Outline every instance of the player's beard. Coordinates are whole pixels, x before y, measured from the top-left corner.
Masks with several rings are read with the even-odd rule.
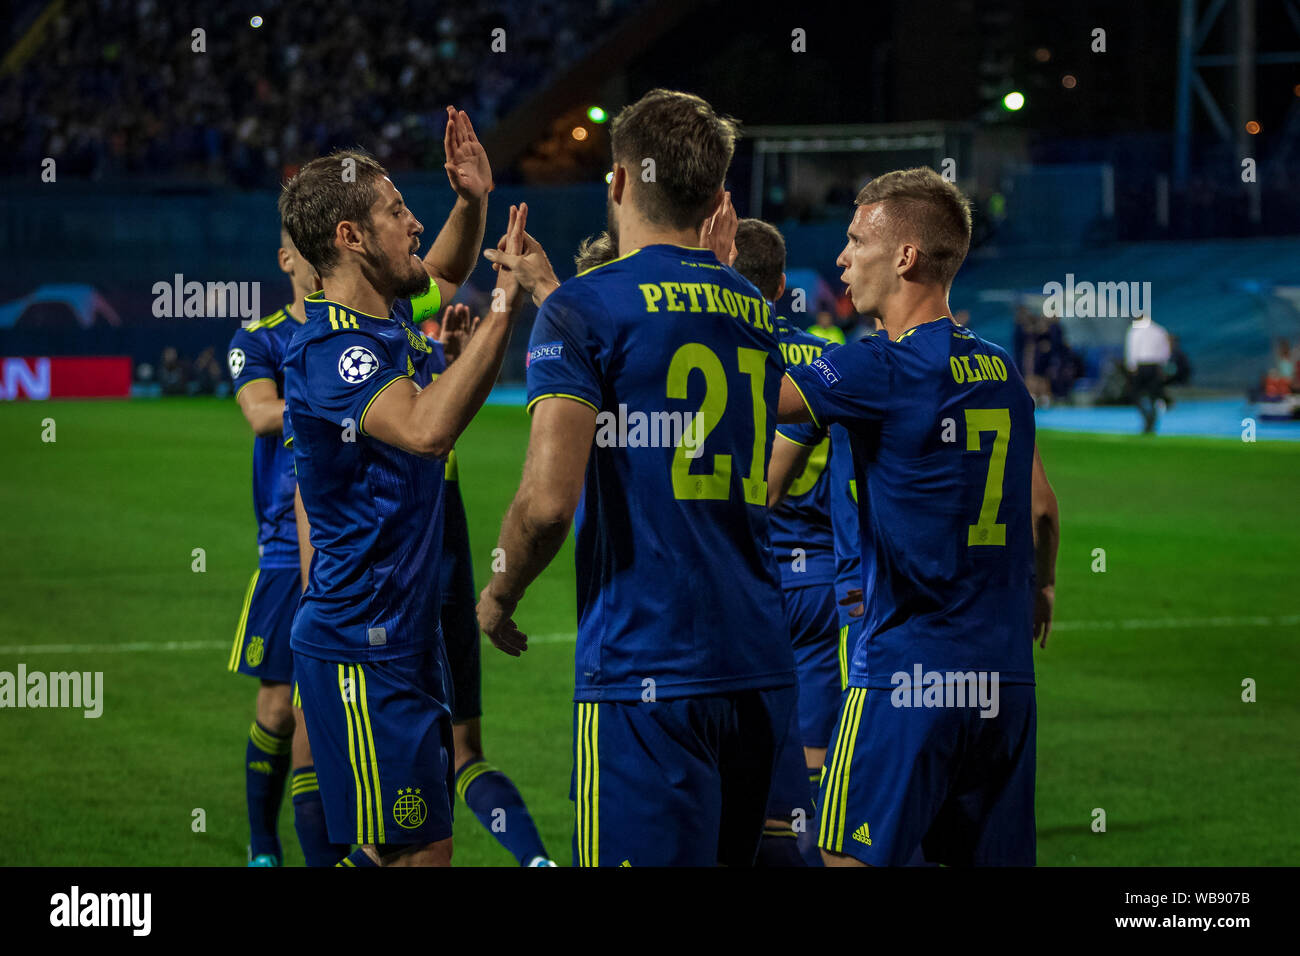
[[[370,244],[368,239],[362,242],[365,255],[362,267],[363,274],[375,289],[386,297],[399,298],[409,298],[425,292],[429,284],[429,276],[422,267],[417,271],[413,268],[403,271],[395,267],[391,260]],[[409,254],[404,263],[409,264]]]

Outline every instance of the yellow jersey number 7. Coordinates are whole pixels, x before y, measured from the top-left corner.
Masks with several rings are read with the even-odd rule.
[[[982,504],[975,524],[968,526],[968,546],[1006,546],[1006,525],[996,521],[1002,499],[1006,459],[1010,434],[1010,421],[1009,408],[994,409],[965,409],[965,417],[968,451],[981,451],[981,434],[988,432],[994,433]]]
[[[722,360],[712,349],[700,343],[686,343],[674,353],[667,374],[666,392],[669,399],[686,399],[690,374],[697,370],[704,375],[705,391],[698,414],[701,428],[695,432],[697,456],[713,427],[719,423],[728,406],[728,381]],[[766,464],[766,426],[767,408],[763,399],[765,369],[768,353],[760,349],[738,347],[736,361],[739,372],[748,377],[754,429],[752,456],[748,473],[741,481],[746,503],[765,507],[767,499]],[[693,460],[684,441],[675,448],[671,469],[674,497],[683,500],[727,500],[731,494],[732,455],[715,453],[709,473],[692,473],[690,467]]]

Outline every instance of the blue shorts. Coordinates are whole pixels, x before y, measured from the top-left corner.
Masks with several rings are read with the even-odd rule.
[[[228,670],[279,683],[290,683],[293,678],[293,655],[290,645],[290,631],[301,594],[301,578],[299,568],[261,568],[253,574],[246,592],[228,665]]]
[[[481,684],[481,642],[476,613],[477,594],[475,590],[466,516],[455,482],[448,482],[444,505],[444,545],[443,560],[440,566],[440,587],[442,596],[441,623],[453,685],[452,708],[454,720],[460,722],[482,716]]]
[[[791,638],[795,658],[798,692],[799,736],[803,746],[825,748],[828,744],[838,713],[842,687],[840,676],[840,634],[834,594],[830,586],[790,589],[783,592],[786,622]]]
[[[432,843],[451,837],[454,796],[453,744],[450,712],[445,702],[448,684],[447,667],[441,642],[436,642],[422,654],[364,663],[329,661],[296,654],[296,676],[331,843],[404,845]]]
[[[846,691],[820,791],[819,847],[877,866],[916,863],[918,848],[928,862],[949,865],[1034,865],[1036,857],[1034,806],[1036,727],[1035,688],[1031,685],[1000,685],[997,715],[983,718],[978,707],[895,707],[889,689],[850,688]]]
[[[576,702],[574,708],[575,763],[571,792],[577,810],[573,849],[575,866],[752,866],[759,847],[774,764],[795,707],[795,688],[788,687],[650,702]]]

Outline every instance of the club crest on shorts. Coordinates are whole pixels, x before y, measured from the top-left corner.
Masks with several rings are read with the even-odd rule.
[[[232,379],[237,379],[242,372],[246,363],[246,356],[243,350],[239,348],[232,348],[228,354],[228,364]]]
[[[425,820],[427,816],[427,806],[420,795],[421,789],[408,787],[404,790],[399,788],[398,795],[393,807],[393,816],[396,823],[406,829],[414,829],[419,827]]]
[[[254,668],[258,667],[263,660],[265,651],[263,638],[259,636],[255,636],[251,638],[245,653],[245,658],[249,667]]]
[[[346,349],[341,355],[338,367],[339,373],[343,380],[350,384],[357,384],[366,380],[377,370],[379,364],[375,355],[368,348],[361,346],[353,346]]]

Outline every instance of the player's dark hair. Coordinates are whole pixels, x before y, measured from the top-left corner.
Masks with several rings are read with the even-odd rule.
[[[652,224],[680,229],[698,229],[711,210],[715,195],[723,185],[738,133],[737,121],[719,114],[701,97],[683,92],[656,88],[618,113],[611,123],[610,133],[613,159],[627,167],[630,176],[639,176],[637,210]],[[653,160],[654,177],[646,181],[651,167],[644,161]]]
[[[310,161],[283,186],[278,205],[282,224],[298,250],[323,278],[330,274],[339,261],[339,253],[334,243],[338,222],[347,221],[370,225],[371,208],[378,197],[377,182],[388,174],[383,166],[361,150],[336,150],[328,155]]]
[[[759,219],[747,218],[739,220],[734,242],[738,255],[732,267],[756,286],[766,299],[774,300],[777,296],[785,269],[786,257],[786,247],[781,233],[772,225]]]
[[[617,247],[611,235],[607,231],[595,236],[586,238],[581,241],[574,260],[576,271],[580,273],[613,260],[618,254]]]
[[[972,226],[970,202],[958,187],[927,167],[894,171],[872,179],[858,194],[855,204],[861,206],[882,202],[893,239],[899,242],[914,242],[921,250],[920,275],[932,281],[949,287],[969,250]]]

